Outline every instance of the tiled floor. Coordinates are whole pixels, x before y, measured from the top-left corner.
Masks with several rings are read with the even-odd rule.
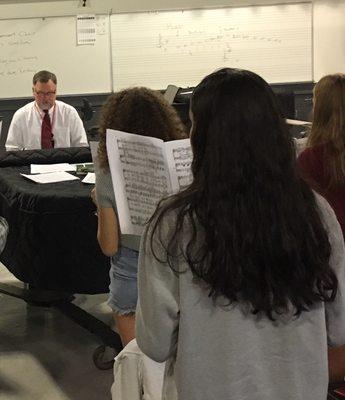
[[[29,306],[22,300],[0,294],[0,400],[111,400],[110,389],[113,379],[112,370],[101,371],[97,369],[93,363],[92,356],[95,349],[101,342],[96,337],[74,323],[54,308]],[[96,295],[92,296],[78,295],[74,302],[87,311],[106,322],[110,322],[111,317],[109,308],[105,305],[106,295]],[[0,264],[0,282],[8,282],[21,284]]]

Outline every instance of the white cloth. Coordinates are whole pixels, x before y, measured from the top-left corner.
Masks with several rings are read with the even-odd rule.
[[[114,382],[111,389],[112,399],[115,400],[162,400],[162,390],[165,366],[165,363],[158,363],[152,360],[142,353],[137,344],[134,338],[115,358],[114,371]]]
[[[15,112],[9,130],[5,146],[7,150],[41,149],[41,133],[42,117],[34,101],[24,106]],[[49,113],[52,123],[52,129],[54,137],[54,147],[58,148],[67,147],[83,147],[88,146],[86,133],[81,120],[75,108],[61,101],[56,101],[55,106],[50,109]]]

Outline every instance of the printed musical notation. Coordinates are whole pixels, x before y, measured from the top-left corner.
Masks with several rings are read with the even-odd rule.
[[[192,157],[192,153],[189,139],[166,142],[156,138],[141,136],[118,131],[107,130],[107,145],[109,162],[113,179],[117,206],[121,231],[126,234],[141,234],[144,225],[151,216],[160,200],[168,195],[182,190],[191,183],[192,177],[190,169]],[[116,149],[111,151],[108,149]]]
[[[146,144],[141,142],[135,142],[123,140],[118,140],[118,146],[120,157],[120,161],[124,164],[130,165],[134,167],[140,167],[145,168],[154,169],[155,171],[164,170],[164,159],[162,151],[158,148],[150,144]]]
[[[191,167],[192,157],[192,151],[190,146],[188,147],[179,147],[173,150],[173,157],[175,164],[175,168],[177,176],[178,182],[179,190],[183,190],[191,183],[192,179]]]
[[[143,226],[152,214],[159,200],[167,195],[170,187],[164,161],[163,149],[150,143],[144,143],[140,141],[117,139],[120,163],[123,167],[123,177],[125,184],[125,190],[131,221],[133,225]]]

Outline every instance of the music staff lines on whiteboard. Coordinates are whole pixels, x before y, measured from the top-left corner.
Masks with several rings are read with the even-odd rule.
[[[197,54],[201,51],[205,51],[217,48],[223,52],[224,60],[228,60],[228,55],[232,52],[232,47],[244,41],[255,42],[263,42],[270,43],[273,45],[278,45],[282,43],[282,39],[278,37],[259,35],[257,33],[245,32],[240,32],[238,27],[217,27],[218,31],[210,32],[203,30],[192,30],[180,26],[174,30],[171,26],[169,33],[159,33],[157,39],[157,47],[166,53],[177,53],[193,55]],[[204,36],[202,40],[199,39],[201,32]]]

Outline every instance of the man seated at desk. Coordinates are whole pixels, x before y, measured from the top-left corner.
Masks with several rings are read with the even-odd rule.
[[[56,94],[57,80],[56,75],[48,71],[38,71],[33,78],[33,95],[36,100],[24,106],[15,112],[9,130],[5,146],[7,150],[19,150],[48,148],[59,147],[83,147],[88,145],[86,133],[82,122],[75,108],[61,101],[56,100]]]

